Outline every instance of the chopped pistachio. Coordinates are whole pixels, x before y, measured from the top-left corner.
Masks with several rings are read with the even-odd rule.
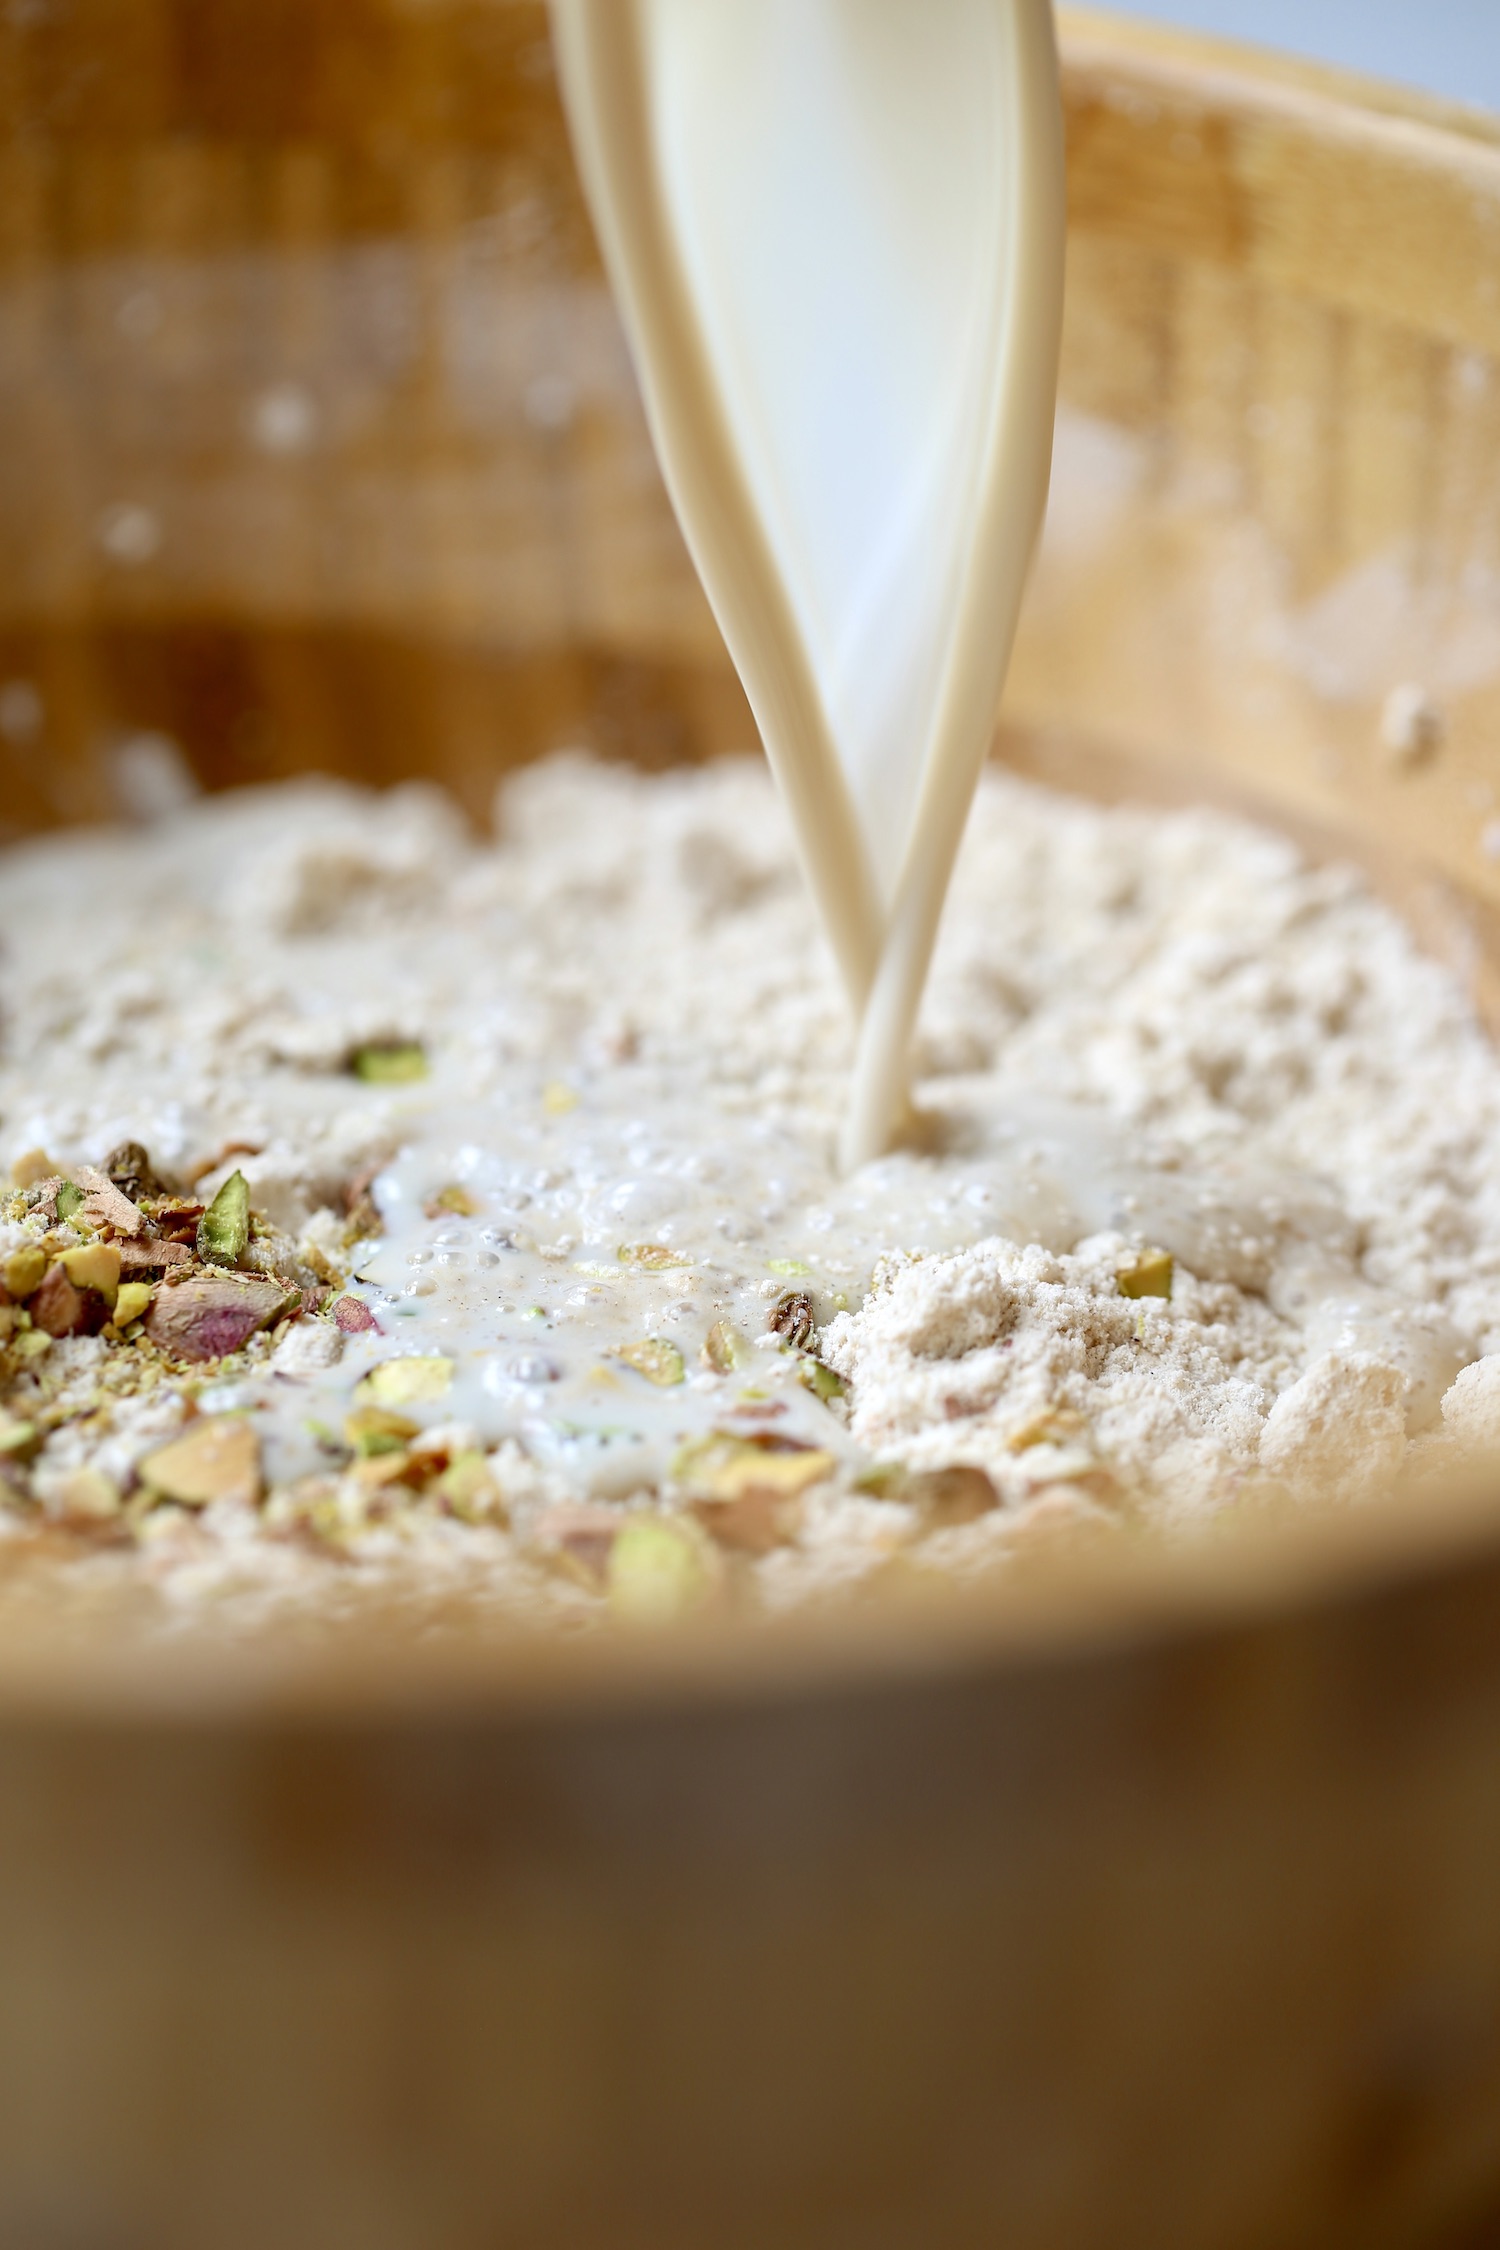
[[[793,1258],[780,1258],[768,1260],[768,1270],[775,1274],[786,1277],[799,1277],[808,1275],[812,1269],[803,1261]]]
[[[751,1356],[750,1347],[741,1332],[728,1320],[720,1320],[710,1328],[702,1350],[703,1364],[714,1372],[727,1375],[748,1364]]]
[[[251,1337],[300,1302],[300,1293],[278,1281],[228,1274],[191,1278],[155,1292],[145,1325],[152,1341],[174,1357],[192,1361],[210,1361],[241,1350]]]
[[[35,1449],[39,1441],[39,1433],[34,1423],[13,1416],[0,1408],[0,1454],[12,1458],[23,1457]]]
[[[217,1413],[199,1420],[180,1438],[147,1456],[140,1465],[141,1479],[152,1495],[193,1509],[224,1499],[252,1505],[261,1497],[260,1447],[256,1433],[244,1416]]]
[[[623,1264],[635,1266],[648,1271],[658,1271],[684,1267],[692,1263],[689,1259],[662,1244],[646,1243],[620,1246],[617,1253],[618,1261]]]
[[[811,1298],[803,1291],[788,1291],[779,1298],[768,1320],[768,1331],[779,1336],[794,1349],[801,1350],[808,1344],[815,1326],[815,1313]]]
[[[1169,1299],[1172,1293],[1174,1261],[1170,1252],[1158,1250],[1142,1251],[1132,1266],[1116,1271],[1116,1285],[1121,1296],[1130,1299],[1151,1297]]]
[[[455,1364],[449,1357],[435,1355],[412,1355],[387,1360],[376,1366],[356,1388],[355,1399],[391,1407],[433,1402],[444,1397],[450,1388]]]
[[[52,1335],[40,1329],[32,1329],[17,1334],[11,1348],[23,1360],[39,1359],[51,1349]]]
[[[420,1433],[420,1426],[405,1417],[374,1405],[358,1407],[345,1418],[344,1439],[362,1459],[403,1452]]]
[[[108,1176],[92,1167],[79,1166],[78,1183],[85,1193],[84,1216],[89,1224],[125,1237],[134,1237],[145,1231],[145,1216]]]
[[[103,1326],[106,1315],[102,1302],[95,1294],[79,1291],[59,1261],[51,1265],[43,1282],[30,1301],[30,1311],[35,1325],[54,1338],[70,1337],[97,1332]]]
[[[154,1292],[150,1284],[137,1281],[121,1284],[116,1294],[113,1315],[116,1328],[122,1329],[144,1316],[151,1304]]]
[[[441,1189],[424,1204],[424,1215],[431,1219],[447,1214],[465,1217],[478,1216],[482,1208],[480,1201],[464,1186],[451,1184]]]
[[[578,1106],[580,1097],[572,1087],[560,1081],[549,1082],[544,1089],[542,1098],[545,1111],[550,1115],[559,1116],[568,1114]]]
[[[76,1288],[96,1291],[113,1306],[120,1283],[121,1257],[118,1248],[106,1243],[90,1243],[61,1253],[59,1262]]]
[[[429,1076],[429,1064],[425,1049],[417,1042],[375,1042],[359,1047],[352,1056],[350,1066],[355,1076],[363,1082],[375,1085],[398,1085],[418,1082]]]
[[[6,1291],[14,1300],[24,1300],[30,1297],[45,1277],[48,1264],[47,1254],[38,1246],[28,1245],[14,1251],[6,1261],[3,1276]]]
[[[901,1462],[887,1460],[874,1462],[854,1479],[854,1488],[857,1492],[881,1499],[902,1499],[908,1479],[908,1473]]]
[[[803,1385],[825,1404],[847,1396],[847,1387],[842,1378],[822,1361],[810,1355],[802,1358],[798,1365],[798,1376]]]
[[[156,1172],[146,1149],[139,1142],[127,1141],[117,1146],[107,1157],[102,1168],[104,1176],[134,1205],[144,1196],[157,1197],[167,1195],[169,1191]]]
[[[630,1622],[648,1625],[670,1623],[697,1608],[713,1588],[713,1570],[700,1538],[685,1522],[643,1514],[628,1518],[611,1546],[608,1562],[608,1598],[611,1611]]]
[[[460,1520],[471,1523],[488,1521],[504,1515],[503,1497],[485,1456],[478,1452],[465,1452],[455,1456],[436,1481],[435,1491],[449,1511]]]
[[[349,1471],[363,1490],[372,1491],[405,1480],[412,1466],[411,1456],[404,1448],[396,1447],[361,1456]]]
[[[1083,1417],[1069,1409],[1050,1406],[1009,1431],[1004,1439],[1010,1451],[1021,1452],[1040,1445],[1063,1445],[1075,1441],[1086,1434],[1087,1425]]]
[[[199,1222],[197,1230],[198,1255],[206,1262],[223,1266],[236,1266],[243,1256],[249,1241],[250,1220],[248,1183],[241,1171],[236,1170],[221,1186]]]
[[[11,1173],[12,1182],[18,1189],[27,1189],[58,1175],[59,1167],[44,1150],[33,1148],[18,1156],[12,1164]]]
[[[86,1200],[85,1192],[73,1182],[64,1180],[58,1190],[56,1200],[56,1213],[59,1223],[66,1223],[82,1210]]]
[[[767,1438],[748,1438],[733,1432],[717,1431],[684,1445],[671,1464],[671,1478],[691,1490],[711,1499],[733,1500],[759,1487],[784,1495],[796,1495],[831,1474],[836,1465],[834,1455],[825,1450]]]
[[[639,1342],[622,1347],[615,1356],[638,1372],[654,1385],[665,1388],[684,1383],[686,1371],[683,1356],[677,1345],[665,1338],[649,1337]]]

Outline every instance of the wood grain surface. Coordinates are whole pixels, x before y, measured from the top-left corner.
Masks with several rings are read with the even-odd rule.
[[[1500,2232],[1500,1503],[1483,1487],[1431,1512],[1253,1528],[1208,1550],[1079,1560],[970,1602],[883,1609],[793,1632],[539,1649],[372,1615],[344,1634],[232,1651],[201,1635],[165,1649],[0,1589],[0,2246],[20,2250],[1190,2250],[1479,2250]],[[566,151],[541,8],[527,0],[15,0],[0,13],[0,816],[11,833],[118,810],[124,746],[165,735],[213,787],[317,767],[376,780],[434,773],[481,818],[506,767],[566,740],[655,764],[752,746],[750,722],[664,501]],[[1361,855],[1487,993],[1500,959],[1500,134],[1471,113],[1082,14],[1063,18],[1072,234],[1056,493],[1000,740],[1016,763],[1100,792],[1268,804],[1318,848]],[[1384,698],[1404,682],[1425,690],[1442,734],[1425,758],[1394,759],[1379,737]]]

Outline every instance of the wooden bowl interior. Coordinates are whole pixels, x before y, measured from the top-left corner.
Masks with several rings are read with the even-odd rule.
[[[553,80],[544,9],[533,0],[81,1],[67,12],[12,8],[0,23],[0,815],[11,832],[115,814],[132,738],[167,736],[212,788],[318,768],[375,782],[431,774],[483,819],[505,769],[567,741],[651,766],[753,747],[755,730],[667,506],[576,182]],[[1071,251],[1054,497],[998,740],[1022,768],[1104,793],[1243,800],[1370,864],[1489,1003],[1500,947],[1500,131],[1470,114],[1083,13],[1063,14]],[[1414,681],[1442,711],[1443,741],[1423,762],[1394,763],[1379,739],[1384,697]]]

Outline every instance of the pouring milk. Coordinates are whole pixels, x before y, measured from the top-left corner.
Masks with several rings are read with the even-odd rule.
[[[841,1153],[848,1169],[882,1152],[904,1112],[909,1045],[955,855],[994,723],[1048,485],[1061,312],[1064,214],[1061,116],[1050,0],[552,0],[557,53],[580,164],[671,496],[793,817],[801,857],[861,1029]]]

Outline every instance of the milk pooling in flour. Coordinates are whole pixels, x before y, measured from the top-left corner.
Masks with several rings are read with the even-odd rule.
[[[670,493],[766,744],[860,1031],[842,1153],[851,1168],[886,1146],[905,1102],[908,1047],[952,865],[993,725],[1048,483],[1061,309],[1064,226],[1061,120],[1050,0],[552,0],[563,85],[579,158]]]

